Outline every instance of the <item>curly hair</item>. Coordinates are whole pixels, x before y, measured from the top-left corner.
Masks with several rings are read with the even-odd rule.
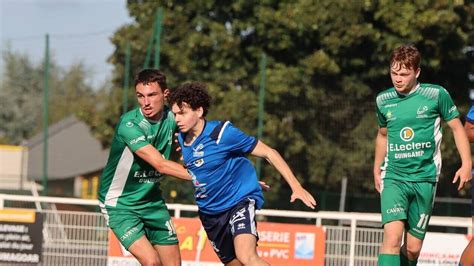
[[[420,67],[421,55],[419,51],[415,46],[410,44],[411,45],[403,45],[395,49],[392,54],[390,60],[390,65],[392,68],[395,64],[399,64],[400,69],[403,66],[409,69],[417,70]]]
[[[165,74],[159,70],[155,69],[143,69],[136,75],[135,80],[135,87],[139,84],[149,85],[147,84],[157,82],[163,92],[165,90],[167,89],[167,85],[166,78]]]
[[[191,109],[195,110],[202,106],[204,118],[208,112],[211,102],[212,98],[208,93],[206,84],[199,82],[189,82],[181,85],[179,87],[172,91],[168,99],[169,105],[177,104],[178,107],[182,108],[183,102],[189,105]]]

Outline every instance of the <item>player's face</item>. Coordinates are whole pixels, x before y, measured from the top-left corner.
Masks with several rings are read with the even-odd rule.
[[[142,112],[145,117],[153,120],[157,120],[161,117],[165,102],[165,100],[169,92],[167,89],[163,92],[160,86],[156,81],[152,83],[146,84],[141,83],[137,84],[136,89],[136,94],[138,102]]]
[[[420,73],[420,68],[416,69],[409,69],[399,63],[395,62],[391,67],[390,72],[391,79],[394,86],[397,91],[404,94],[408,93],[413,89],[414,89],[417,83],[417,79]]]
[[[199,122],[202,116],[202,109],[201,107],[194,111],[187,103],[183,102],[181,109],[175,102],[172,107],[172,112],[174,113],[176,122],[180,131],[185,133],[195,131],[199,131],[198,126],[199,126]]]

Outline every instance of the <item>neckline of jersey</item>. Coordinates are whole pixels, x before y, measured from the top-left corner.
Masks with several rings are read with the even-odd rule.
[[[415,94],[421,86],[421,84],[419,81],[413,90],[412,90],[408,93],[407,94],[401,93],[395,90],[398,95],[402,97],[400,98],[405,98],[409,97],[413,95],[415,95]]]
[[[144,116],[142,112],[140,107],[138,108],[140,113],[143,117],[145,119],[149,122],[152,123],[156,123],[154,124],[161,122],[161,120],[162,120],[164,116],[165,108],[162,110],[160,118],[157,120],[150,119]]]
[[[204,124],[203,129],[198,136],[195,136],[191,142],[192,143],[187,144],[185,141],[186,135],[188,134],[183,135],[183,145],[187,147],[189,147],[193,145],[203,134],[206,129],[207,124],[207,120],[205,118],[204,120]]]

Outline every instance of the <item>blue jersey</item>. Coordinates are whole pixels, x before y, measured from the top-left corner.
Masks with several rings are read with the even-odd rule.
[[[472,106],[471,107],[466,117],[466,120],[469,122],[474,124],[474,105]]]
[[[194,141],[190,146],[184,145],[185,133],[181,133],[178,138],[182,151],[183,159],[186,167],[192,178],[195,191],[195,199],[200,211],[209,214],[214,214],[223,212],[231,208],[236,205],[242,200],[249,197],[255,199],[257,208],[260,209],[263,204],[263,194],[253,165],[246,155],[254,149],[258,141],[255,137],[249,136],[244,133],[229,122],[215,121],[206,121],[203,131]]]
[[[474,124],[474,104],[470,109],[466,117],[466,120],[471,123]],[[471,215],[474,216],[474,178],[471,181],[471,192],[472,198],[471,211]],[[472,169],[472,175],[474,176],[474,169]]]

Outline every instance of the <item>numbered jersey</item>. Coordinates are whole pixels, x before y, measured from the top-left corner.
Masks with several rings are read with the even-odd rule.
[[[412,181],[422,181],[437,182],[441,168],[441,157],[440,148],[442,137],[441,120],[449,121],[459,116],[458,111],[447,91],[441,86],[429,84],[418,84],[414,91],[407,95],[398,94],[394,88],[381,92],[376,99],[376,110],[379,127],[387,127],[387,153],[382,168],[382,177]]]
[[[100,179],[100,186],[98,198],[102,205],[124,209],[152,206],[158,203],[162,204],[163,201],[159,184],[162,174],[157,171],[150,165],[135,154],[134,152],[146,145],[151,144],[162,154],[164,158],[168,159],[172,149],[172,141],[173,135],[177,128],[173,113],[165,106],[162,118],[158,121],[151,121],[145,118],[139,108],[133,110],[128,112],[122,116],[119,123],[116,128],[115,135],[112,142],[110,153],[107,164]]]

